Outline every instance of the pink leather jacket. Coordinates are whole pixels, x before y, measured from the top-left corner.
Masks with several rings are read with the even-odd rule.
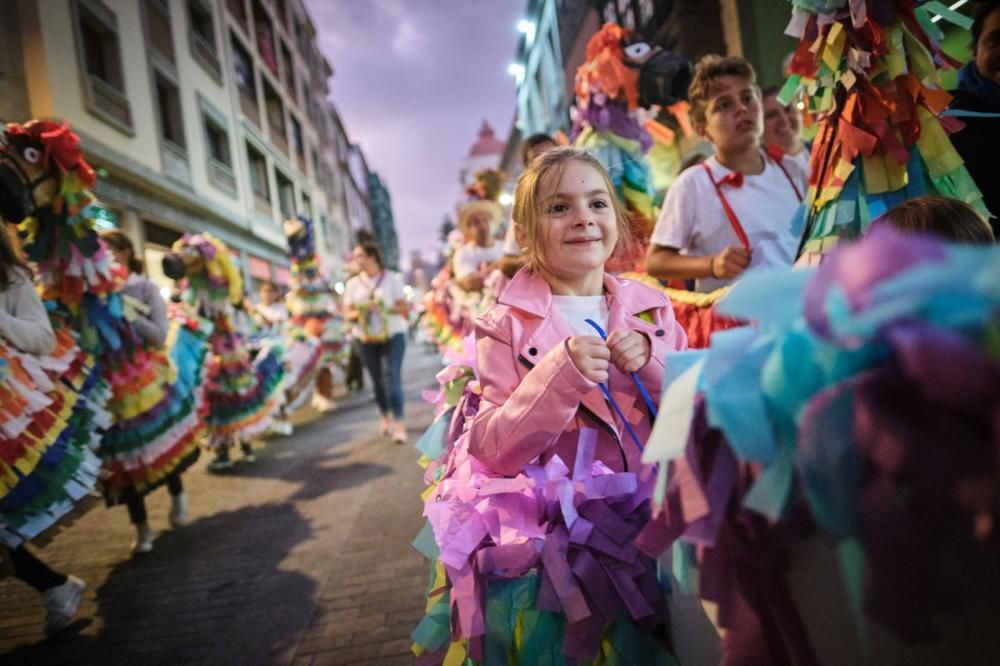
[[[596,457],[614,471],[639,471],[640,451],[596,384],[583,377],[570,359],[565,341],[574,335],[552,305],[550,287],[540,275],[523,268],[501,294],[498,304],[476,321],[477,359],[482,389],[482,400],[471,427],[469,443],[470,453],[496,473],[513,477],[525,465],[540,457],[543,464],[556,453],[573,470],[580,429],[586,427],[599,430]],[[609,330],[632,329],[645,333],[651,342],[651,360],[637,374],[653,400],[658,403],[667,353],[687,348],[686,332],[677,324],[667,296],[642,284],[605,274],[604,285],[609,311]],[[609,381],[610,391],[641,442],[645,443],[652,425],[648,409],[631,378],[611,366]],[[638,316],[647,312],[652,324]]]

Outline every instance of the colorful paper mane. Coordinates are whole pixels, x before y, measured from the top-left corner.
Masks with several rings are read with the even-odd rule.
[[[242,277],[232,261],[227,246],[207,233],[184,236],[173,244],[173,258],[185,267],[186,299],[201,315],[211,319],[215,326],[210,339],[212,355],[209,361],[206,382],[207,401],[210,408],[205,420],[210,429],[211,443],[214,447],[225,449],[235,440],[246,440],[266,429],[284,402],[283,385],[285,370],[282,360],[283,346],[275,340],[268,341],[252,360],[246,339],[234,321],[234,307],[242,303],[243,287]]]
[[[197,436],[202,426],[200,393],[191,389],[198,384],[205,347],[204,337],[172,335],[168,351],[144,348],[130,321],[130,301],[123,296],[125,269],[112,262],[110,252],[95,231],[95,223],[86,206],[94,200],[87,187],[96,177],[78,147],[78,138],[64,125],[34,120],[22,126],[8,124],[9,143],[22,153],[29,146],[38,151],[39,165],[59,181],[58,195],[21,224],[22,245],[28,258],[37,265],[45,298],[56,326],[69,325],[84,350],[93,355],[112,391],[107,406],[115,421],[102,438],[100,452],[105,468],[105,494],[109,503],[121,501],[124,492],[146,493],[165,481],[168,474],[182,469],[198,458]]]
[[[934,3],[908,0],[865,2],[794,0],[793,18],[785,32],[802,40],[789,66],[790,75],[779,97],[786,104],[799,94],[805,99],[808,113],[820,119],[810,163],[809,192],[799,225],[805,225],[803,253],[818,258],[842,239],[858,238],[871,222],[900,202],[925,194],[938,194],[963,200],[986,214],[980,193],[947,136],[962,126],[956,119],[942,116],[952,97],[941,87],[939,69],[958,66],[930,35],[941,34],[930,19]],[[965,18],[945,10],[942,15],[947,21]]]

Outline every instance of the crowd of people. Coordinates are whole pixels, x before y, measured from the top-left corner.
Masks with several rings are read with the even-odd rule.
[[[162,485],[170,495],[169,525],[176,530],[189,523],[188,497],[181,477],[205,447],[215,455],[207,469],[220,473],[236,464],[229,452],[238,447],[245,462],[254,462],[253,439],[262,434],[291,435],[290,415],[309,400],[320,413],[335,407],[335,376],[343,375],[352,353],[364,360],[383,419],[377,431],[399,443],[406,441],[400,373],[409,307],[399,275],[383,267],[378,246],[362,241],[355,250],[343,299],[318,264],[311,220],[302,216],[284,221],[293,266],[290,290],[282,296],[274,283],[261,283],[257,304],[246,297],[242,276],[225,244],[206,233],[184,235],[162,261],[164,274],[175,281],[169,304],[148,276],[130,237],[118,228],[98,233],[87,210],[96,176],[78,147],[78,138],[66,125],[44,120],[6,126],[0,150],[3,224],[0,240],[0,389],[3,423],[0,441],[0,563],[39,592],[46,610],[45,634],[55,634],[72,620],[86,586],[80,578],[51,570],[27,545],[75,519],[92,505],[84,499],[98,489],[109,507],[124,504],[135,531],[132,555],[151,553],[157,535],[149,523],[145,497]]]
[[[484,171],[470,187],[448,258],[425,298],[424,326],[450,362],[440,374],[435,421],[418,443],[428,488],[423,497],[427,526],[415,543],[432,562],[425,615],[412,634],[420,663],[762,663],[818,663],[820,646],[850,642],[833,623],[810,622],[811,608],[786,570],[827,545],[806,541],[818,535],[840,546],[841,569],[817,562],[816,570],[857,597],[844,607],[864,635],[870,622],[894,631],[893,656],[935,636],[931,615],[954,610],[940,592],[956,578],[923,523],[954,532],[952,547],[987,557],[980,567],[995,577],[1000,483],[996,414],[1000,375],[995,352],[1000,258],[994,239],[997,185],[988,166],[1000,95],[1000,2],[982,2],[971,28],[973,60],[960,70],[958,90],[946,111],[930,77],[901,70],[896,110],[906,90],[909,111],[852,116],[849,95],[878,97],[889,55],[918,67],[944,61],[885,51],[850,67],[822,43],[839,29],[861,44],[868,34],[901,31],[892,48],[935,50],[909,3],[871,16],[799,8],[802,44],[788,71],[808,82],[794,101],[758,85],[754,68],[743,57],[705,55],[689,73],[684,101],[668,95],[657,103],[695,149],[679,155],[665,195],[651,191],[656,169],[642,162],[649,133],[667,137],[639,113],[630,90],[646,73],[680,75],[676,61],[636,48],[625,30],[606,25],[588,49],[601,66],[582,65],[574,146],[544,134],[526,139],[509,222],[497,200],[503,175]],[[24,256],[4,237],[0,247],[0,333],[11,360],[53,355],[58,340],[31,276],[36,270],[57,322],[70,326],[93,365],[135,363],[139,347],[170,360],[168,374],[194,406],[176,412],[205,426],[216,469],[229,465],[228,450],[276,421],[283,424],[303,385],[317,385],[322,408],[332,401],[329,359],[351,348],[369,374],[381,418],[378,433],[406,442],[401,375],[410,310],[402,280],[384,266],[379,246],[363,241],[353,251],[354,274],[337,305],[317,272],[306,223],[286,223],[296,278],[287,304],[265,283],[257,305],[247,305],[223,245],[201,234],[178,241],[168,274],[184,281],[183,302],[169,310],[146,278],[127,235],[108,232],[84,256],[112,253],[74,300],[71,272],[38,249],[38,211],[57,198],[51,181],[31,177],[24,155],[0,159],[28,192],[24,211],[5,200],[5,219],[23,223]],[[160,484],[169,487],[172,526],[188,520],[181,474],[198,454],[191,435],[161,445],[156,465],[115,467],[130,439],[103,460],[108,504],[125,503],[136,532],[135,554],[154,547],[142,497]],[[82,580],[50,570],[25,545],[32,532],[11,521],[0,504],[14,574],[41,592],[50,634],[70,621],[84,588]],[[921,132],[949,129],[961,160],[933,160],[916,132],[899,130],[918,119]],[[143,405],[106,400],[110,420],[143,424]],[[815,91],[850,69],[851,90],[833,100]],[[85,180],[83,159],[58,167]],[[812,143],[803,137],[805,115],[817,127]],[[890,594],[915,595],[913,604],[891,604]],[[12,490],[31,470],[6,475]],[[948,447],[960,427],[961,455]],[[148,404],[178,402],[154,392]],[[979,634],[959,637],[975,651]],[[49,522],[72,516],[67,506]]]

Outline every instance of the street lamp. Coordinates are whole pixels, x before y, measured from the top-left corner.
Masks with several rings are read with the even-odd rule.
[[[519,85],[523,82],[525,74],[525,69],[523,65],[519,63],[511,63],[508,67],[507,71],[510,75],[514,76],[518,85]]]
[[[534,39],[536,31],[536,26],[534,22],[526,19],[521,19],[518,23],[517,27],[518,31],[526,36],[526,41],[530,44]]]

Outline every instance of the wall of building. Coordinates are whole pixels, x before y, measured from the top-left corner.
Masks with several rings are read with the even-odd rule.
[[[17,38],[0,42],[0,118],[22,120],[28,117],[64,117],[78,134],[88,159],[107,173],[94,189],[113,220],[154,255],[177,234],[209,230],[239,253],[246,277],[266,279],[259,267],[269,264],[272,278],[286,279],[288,260],[281,223],[285,215],[306,213],[316,222],[324,266],[335,275],[342,267],[352,217],[367,222],[366,182],[353,198],[350,216],[344,180],[350,180],[346,157],[341,158],[336,142],[346,140],[346,133],[325,99],[332,70],[319,52],[312,23],[301,0],[63,0],[24,0],[0,3],[0,24]],[[101,31],[101,47],[116,42],[124,94],[128,109],[128,123],[110,116],[94,103],[93,78],[86,71],[80,15],[95,17],[115,35]],[[178,141],[165,139],[156,75],[176,86],[180,129],[169,130]],[[249,57],[256,96],[244,107],[236,80],[235,41]],[[195,49],[190,7],[200,7],[211,16],[211,46]],[[268,199],[254,195],[247,144],[265,157]],[[265,83],[281,100],[284,131],[275,131],[268,122],[264,94]],[[269,69],[253,18],[271,30],[277,73]],[[212,159],[206,119],[224,132],[222,162]],[[292,195],[283,202],[277,185],[279,172],[292,184]],[[292,118],[300,125],[304,158],[295,154]],[[233,13],[240,7],[250,20],[245,27]]]

